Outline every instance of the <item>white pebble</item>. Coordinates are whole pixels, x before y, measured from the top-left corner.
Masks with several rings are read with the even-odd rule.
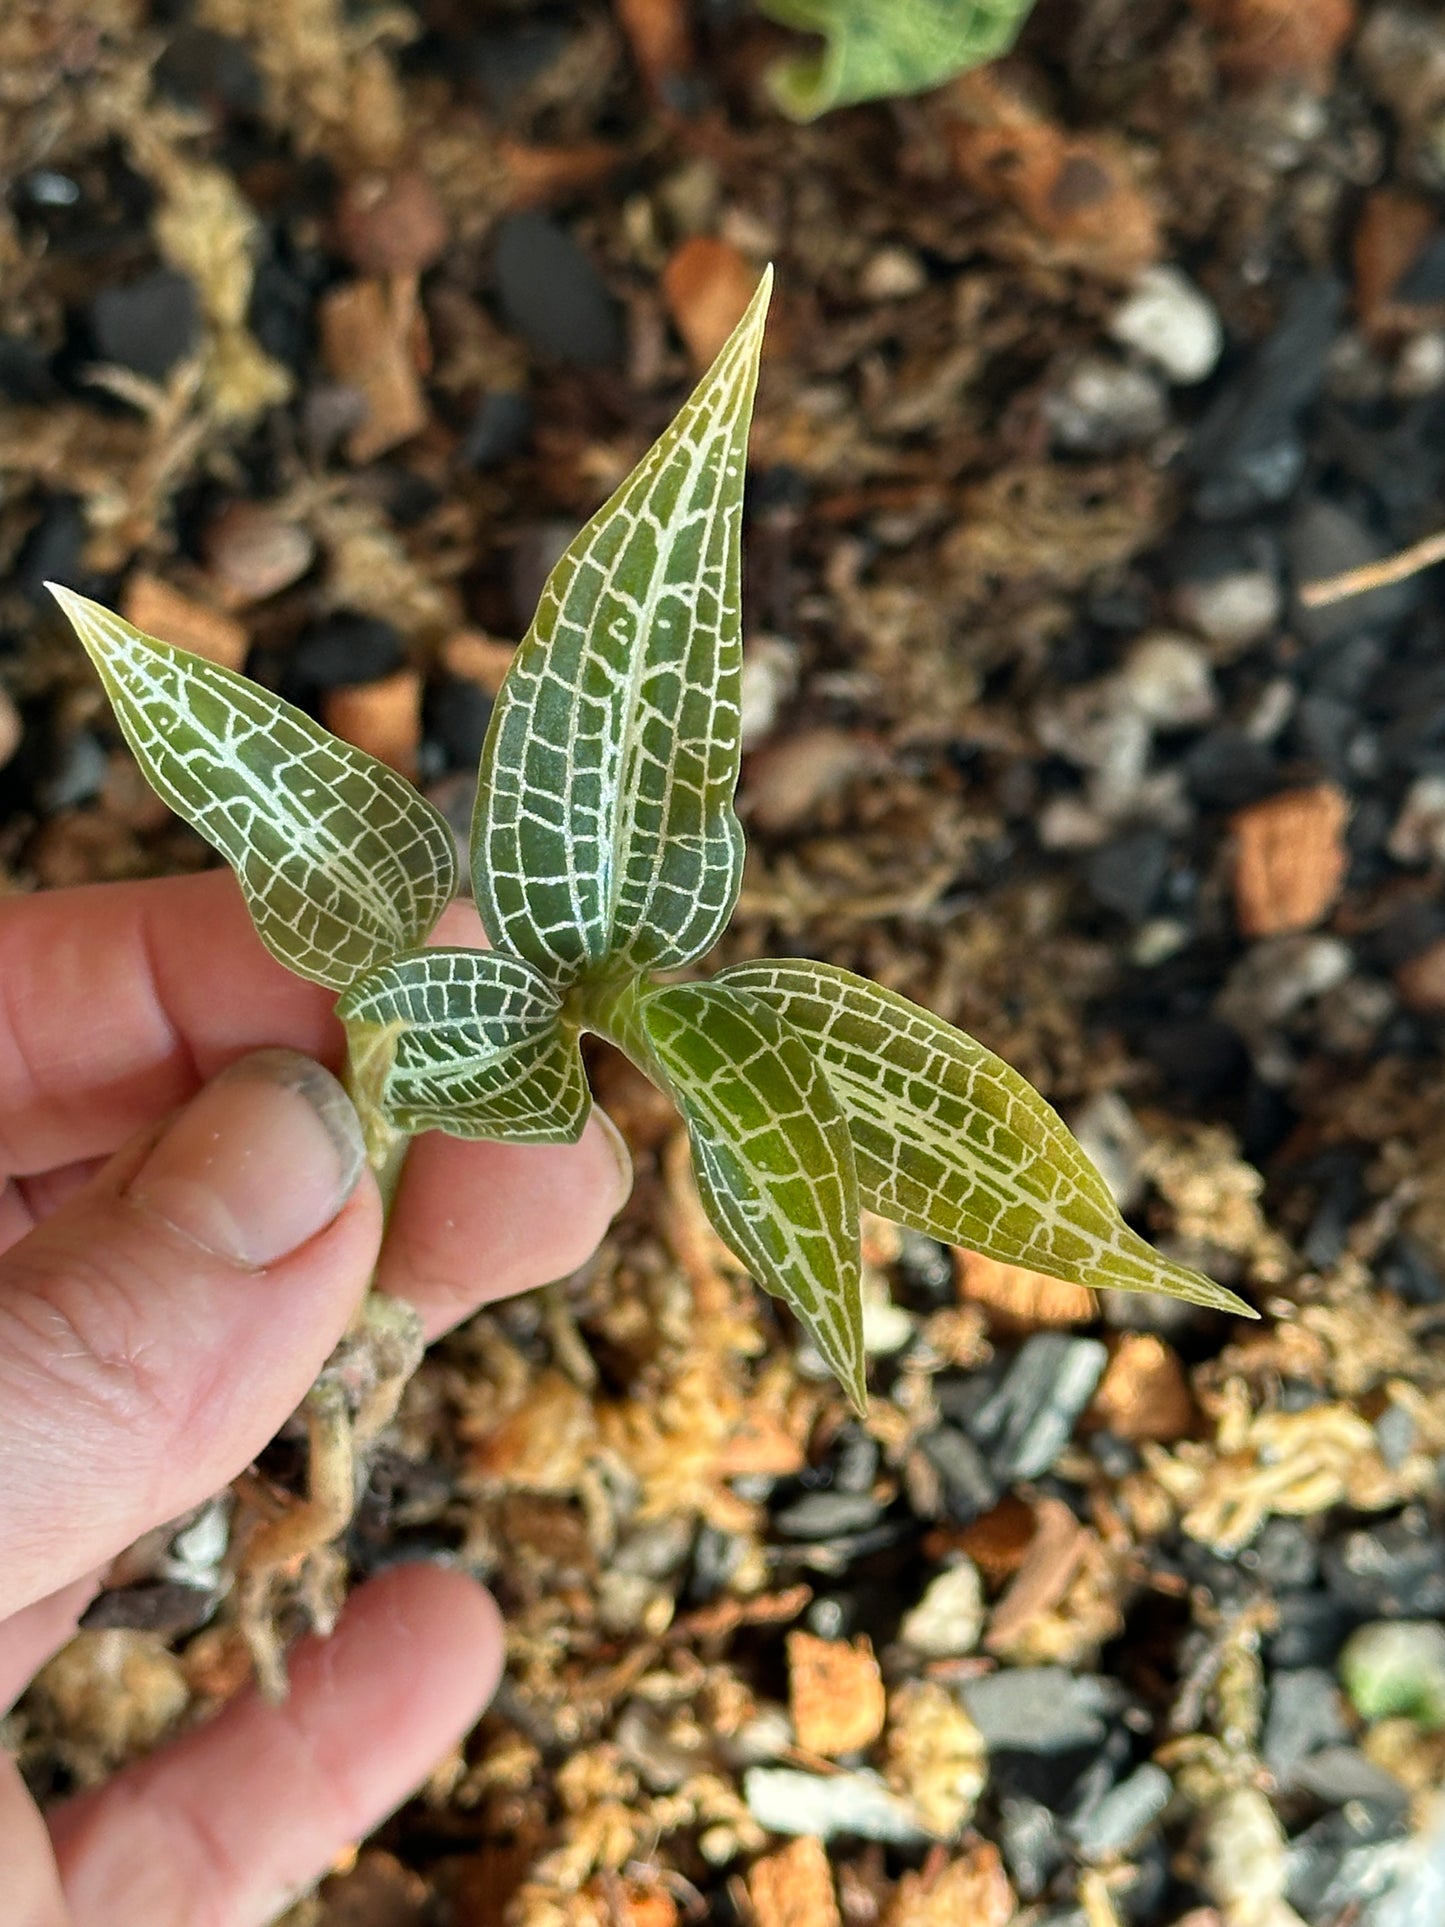
[[[1405,796],[1401,810],[1386,845],[1387,852],[1394,861],[1406,864],[1423,864],[1432,861],[1445,862],[1445,776],[1425,775],[1416,779]]]
[[[741,746],[745,751],[754,748],[772,734],[782,709],[795,693],[799,677],[797,645],[787,638],[765,633],[750,638],[744,645],[740,696],[741,718]]]
[[[1133,707],[1151,723],[1166,728],[1188,727],[1208,721],[1215,713],[1217,701],[1208,655],[1198,642],[1189,637],[1161,631],[1141,637],[1130,648],[1120,675]]]
[[[1276,576],[1265,568],[1243,568],[1211,579],[1180,584],[1173,596],[1174,609],[1179,618],[1216,645],[1222,654],[1231,655],[1272,633],[1283,613],[1283,592]]]
[[[859,290],[867,300],[883,301],[911,297],[921,292],[928,286],[928,274],[923,262],[911,249],[895,244],[883,247],[873,254],[864,265],[859,278]]]
[[[982,1581],[977,1567],[965,1557],[932,1580],[917,1605],[904,1617],[900,1631],[904,1643],[926,1658],[940,1659],[965,1655],[977,1645],[986,1615]]]
[[[1042,409],[1055,445],[1069,453],[1104,454],[1147,443],[1161,433],[1168,421],[1168,406],[1163,388],[1146,370],[1102,357],[1087,357],[1073,367],[1059,388],[1045,395]]]
[[[1163,264],[1145,268],[1136,280],[1133,291],[1111,317],[1107,330],[1114,340],[1133,349],[1160,369],[1173,384],[1187,385],[1203,381],[1214,369],[1223,347],[1223,332],[1216,310],[1195,284],[1176,268]]]

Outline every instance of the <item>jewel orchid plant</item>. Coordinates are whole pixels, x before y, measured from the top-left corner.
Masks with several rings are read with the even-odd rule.
[[[705,981],[683,976],[721,937],[739,892],[745,840],[733,807],[740,762],[740,546],[747,442],[769,287],[766,276],[732,336],[672,425],[558,561],[500,691],[484,747],[471,841],[472,890],[491,949],[428,946],[427,939],[457,888],[455,842],[447,823],[404,779],[244,677],[150,637],[82,596],[55,589],[103,681],[122,729],[150,783],[234,868],[262,941],[288,968],[337,992],[348,1039],[350,1084],[385,1191],[412,1134],[436,1129],[462,1137],[539,1144],[576,1141],[592,1104],[579,1041],[589,1031],[613,1043],[673,1099],[687,1127],[700,1197],[719,1234],[757,1281],[788,1306],[860,1411],[866,1400],[859,1255],[859,1207],[1011,1264],[1082,1284],[1158,1292],[1248,1315],[1230,1292],[1152,1250],[1122,1219],[1104,1182],[1052,1108],[1007,1064],[938,1017],[835,965],[800,959],[739,963]]]

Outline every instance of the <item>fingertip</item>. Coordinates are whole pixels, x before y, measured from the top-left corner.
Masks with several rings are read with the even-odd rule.
[[[630,1167],[615,1129],[595,1107],[577,1143],[545,1146],[465,1141],[433,1132],[415,1141],[401,1181],[377,1275],[378,1288],[417,1305],[433,1337],[483,1305],[570,1275],[591,1256],[630,1189]]]

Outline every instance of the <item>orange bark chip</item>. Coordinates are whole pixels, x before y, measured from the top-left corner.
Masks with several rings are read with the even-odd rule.
[[[333,688],[324,697],[322,720],[334,734],[409,777],[415,776],[421,731],[421,676],[414,669],[404,669],[377,682]]]
[[[1176,1353],[1157,1336],[1133,1332],[1119,1338],[1089,1409],[1088,1417],[1124,1440],[1172,1443],[1191,1432],[1197,1413],[1184,1369]]]
[[[1234,893],[1239,927],[1247,937],[1268,937],[1311,929],[1324,915],[1339,894],[1347,866],[1344,832],[1350,809],[1345,795],[1332,785],[1323,784],[1273,796],[1240,812],[1233,820],[1235,843]]]
[[[248,631],[243,623],[180,591],[160,578],[144,572],[132,575],[122,601],[122,613],[137,629],[234,671],[241,671],[248,650]]]
[[[856,1751],[870,1745],[882,1731],[886,1715],[886,1698],[878,1664],[866,1636],[852,1642],[821,1639],[802,1631],[788,1635],[787,1648],[790,1682],[790,1706],[797,1743],[805,1750],[829,1758]]]
[[[686,345],[696,371],[707,369],[737,324],[757,288],[760,273],[730,242],[698,235],[683,243],[671,256],[662,274],[662,288],[669,312]]]
[[[972,1250],[958,1249],[955,1254],[957,1284],[963,1301],[981,1306],[987,1312],[992,1329],[1024,1332],[1038,1329],[1066,1327],[1091,1322],[1097,1313],[1096,1294],[1088,1287],[1066,1282],[1020,1267],[1009,1265]]]
[[[805,1835],[793,1840],[788,1846],[755,1862],[748,1873],[748,1892],[757,1927],[842,1927],[831,1870],[822,1841]]]

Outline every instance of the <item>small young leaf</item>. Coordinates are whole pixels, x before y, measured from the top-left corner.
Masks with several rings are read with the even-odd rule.
[[[641,1009],[648,1042],[689,1130],[700,1194],[711,1221],[765,1289],[789,1304],[860,1412],[865,1402],[857,1186],[847,1128],[813,1054],[757,1000],[713,983],[669,985],[646,996]]]
[[[1124,1223],[1102,1178],[1051,1106],[1005,1062],[933,1014],[837,966],[791,959],[744,964],[725,970],[715,979],[766,1003],[819,1060],[852,1134],[861,1200],[879,1214],[938,1238],[1038,1272],[1080,1284],[1157,1292],[1252,1317],[1252,1309],[1216,1283],[1160,1255]]]
[[[797,54],[777,62],[765,77],[780,108],[794,119],[806,121],[839,106],[870,99],[906,95],[941,85],[953,76],[1004,53],[1012,43],[1034,0],[882,0],[759,0],[762,11],[783,24],[822,35],[827,43],[822,50]]]
[[[337,1011],[347,1025],[354,1062],[370,1059],[374,1038],[390,1053],[378,1096],[389,1121],[410,1133],[436,1128],[455,1136],[532,1143],[571,1143],[581,1134],[592,1101],[574,1029],[562,1021],[560,1003],[550,986],[527,965],[500,953],[438,947],[396,958],[368,974],[338,1002]]]
[[[769,284],[766,274],[745,315],[687,405],[630,477],[576,538],[550,576],[536,616],[509,669],[484,745],[472,850],[476,900],[490,937],[562,984],[604,958],[642,970],[682,965],[708,949],[732,912],[740,876],[743,837],[732,807],[740,756],[740,530],[746,446]]]
[[[300,711],[236,673],[141,633],[125,620],[66,588],[50,585],[101,677],[123,732],[152,788],[231,863],[262,941],[292,972],[341,990],[370,967],[423,941],[456,890],[455,842],[445,820],[399,774],[325,731]]]

